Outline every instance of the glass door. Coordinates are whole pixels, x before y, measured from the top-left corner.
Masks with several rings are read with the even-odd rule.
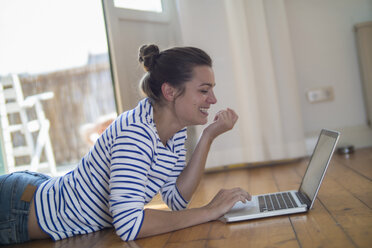
[[[42,111],[50,125],[48,134],[50,139],[55,162],[58,174],[62,174],[74,167],[87,152],[100,134],[116,117],[117,113],[108,52],[102,5],[101,0],[69,0],[61,1],[39,0],[32,1],[22,0],[0,2],[0,28],[2,35],[0,42],[0,79],[5,79],[15,75],[19,80],[24,100],[28,97],[51,92],[50,98],[42,101]],[[25,141],[22,137],[24,130],[13,132],[10,135],[14,147],[24,147]],[[1,118],[6,118],[10,126],[20,124],[20,117],[14,112]],[[20,156],[15,158],[15,167],[30,164],[30,158]],[[37,114],[35,110],[27,110],[27,118],[31,120],[35,119]],[[40,156],[40,163],[45,162],[47,157],[44,151]],[[36,147],[38,136],[36,131],[33,135],[33,141]],[[3,86],[6,91],[8,86]]]

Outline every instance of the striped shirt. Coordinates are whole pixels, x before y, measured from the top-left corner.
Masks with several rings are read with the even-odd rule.
[[[167,142],[166,146],[160,141],[153,118],[153,109],[148,99],[141,100],[137,107],[120,115],[102,134],[87,155],[85,155],[74,170],[61,177],[53,178],[40,185],[35,195],[35,205],[37,218],[42,229],[51,236],[54,241],[80,234],[84,234],[114,226],[117,234],[125,241],[133,240],[137,237],[144,219],[144,206],[160,191],[163,201],[173,210],[181,210],[187,207],[188,202],[183,199],[176,186],[176,179],[183,170],[186,164],[185,159],[186,151],[184,146],[186,138],[186,128],[178,132]]]

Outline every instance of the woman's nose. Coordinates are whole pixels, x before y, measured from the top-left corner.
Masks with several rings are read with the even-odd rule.
[[[208,97],[208,101],[210,104],[214,104],[217,103],[217,100],[213,91],[211,91],[210,95]]]

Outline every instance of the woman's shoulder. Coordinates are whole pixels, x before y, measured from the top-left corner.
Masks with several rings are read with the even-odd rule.
[[[174,135],[174,139],[175,141],[182,140],[184,141],[187,140],[187,127],[184,128],[179,131]]]
[[[130,113],[123,113],[122,115],[118,117],[115,124],[117,127],[118,131],[118,135],[129,132],[140,132],[148,135],[149,136],[153,136],[155,133],[155,129],[154,131],[153,125],[145,121],[142,121],[138,119],[137,120],[132,118]]]
[[[121,121],[122,125],[129,126],[133,124],[140,125],[148,126],[152,124],[153,124],[153,113],[152,106],[147,97],[146,99],[141,100],[135,108],[125,111],[116,119]]]
[[[156,130],[155,125],[153,121],[152,114],[149,110],[144,101],[141,101],[136,108],[127,111],[121,114],[115,121],[115,126],[117,130],[117,136],[127,135],[143,137],[152,140],[156,139]]]

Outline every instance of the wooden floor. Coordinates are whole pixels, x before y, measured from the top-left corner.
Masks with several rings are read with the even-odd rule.
[[[191,247],[195,248],[202,247],[331,247],[372,247],[372,148],[358,150],[348,158],[335,153],[313,209],[309,213],[247,221],[231,224],[226,224],[216,221],[161,235],[129,242],[123,242],[117,237],[112,229],[55,242],[49,240],[35,241],[13,247],[34,247],[38,248],[51,247],[131,247],[154,247]],[[228,188],[239,186],[247,190],[252,194],[267,193],[282,190],[297,189],[308,161],[305,159],[298,162],[279,165],[212,173],[206,173],[189,207],[198,207],[207,203],[221,187]],[[157,201],[153,201],[152,208],[162,208],[164,205]]]

